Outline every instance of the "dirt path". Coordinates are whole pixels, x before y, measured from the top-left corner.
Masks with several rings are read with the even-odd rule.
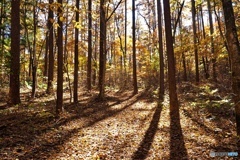
[[[167,101],[162,106],[158,106],[154,98],[150,98],[149,93],[142,92],[134,96],[127,92],[119,94],[110,94],[104,102],[97,102],[92,95],[84,95],[77,106],[71,105],[65,106],[65,113],[57,119],[51,114],[51,110],[54,106],[54,101],[39,98],[37,102],[33,102],[29,105],[16,110],[5,109],[1,110],[0,133],[0,159],[87,159],[150,159],[174,159],[178,160],[183,159],[209,159],[210,151],[223,152],[237,151],[234,119],[232,111],[227,102],[220,107],[202,107],[198,105],[191,100],[187,100],[192,95],[184,95],[184,99],[180,98],[181,104],[180,119],[172,119],[169,115],[169,111]],[[229,157],[224,158],[229,159]]]

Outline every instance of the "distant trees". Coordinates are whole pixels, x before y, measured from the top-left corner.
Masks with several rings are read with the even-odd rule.
[[[72,94],[72,86],[74,103],[78,103],[78,90],[80,86],[89,91],[98,89],[99,93],[98,97],[102,100],[105,96],[105,90],[117,89],[121,91],[125,89],[133,90],[134,94],[138,93],[138,89],[145,88],[159,89],[159,98],[163,100],[164,94],[164,75],[168,68],[168,81],[171,85],[170,93],[171,99],[171,106],[177,106],[176,83],[175,74],[178,82],[195,80],[197,83],[204,75],[207,81],[210,74],[213,79],[229,81],[229,64],[238,58],[233,58],[233,52],[229,50],[230,45],[224,37],[224,25],[227,21],[222,21],[222,3],[207,1],[200,2],[195,0],[187,1],[164,1],[165,19],[165,28],[162,23],[163,19],[161,13],[162,1],[158,0],[157,5],[152,1],[138,1],[130,0],[108,1],[104,0],[96,1],[89,0],[85,1],[50,0],[42,1],[5,1],[0,2],[0,83],[3,87],[10,79],[9,88],[9,101],[14,104],[20,103],[20,87],[26,87],[32,90],[32,98],[40,91],[45,90],[49,95],[57,91],[57,99],[56,112],[60,113],[63,106],[63,94],[65,90]],[[10,8],[17,5],[23,6],[23,11],[12,9],[10,14]],[[192,11],[192,23],[185,17]],[[190,12],[185,6],[193,6]],[[238,8],[240,4],[232,2],[236,4],[233,8]],[[126,17],[132,15],[131,20]],[[224,74],[217,74],[220,70]],[[165,62],[169,64],[164,68]],[[169,2],[171,7],[167,7]],[[128,14],[131,9],[132,14]],[[6,19],[11,15],[11,19]],[[131,34],[128,29],[132,29]],[[228,35],[230,31],[226,30]],[[239,21],[235,22],[239,25]]]
[[[113,10],[108,15],[106,12],[106,1],[104,0],[100,0],[100,36],[99,57],[99,93],[98,97],[101,101],[102,100],[105,98],[105,82],[106,68],[106,64],[107,46],[107,23],[115,12],[116,10],[122,2],[122,0],[120,0],[116,6],[114,6]]]

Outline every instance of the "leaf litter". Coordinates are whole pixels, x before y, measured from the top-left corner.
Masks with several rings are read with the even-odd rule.
[[[131,92],[117,93],[109,92],[105,101],[101,102],[95,100],[96,94],[93,92],[90,96],[82,92],[79,105],[66,104],[64,113],[57,119],[54,115],[54,99],[50,96],[46,96],[38,98],[33,101],[23,103],[24,105],[11,110],[11,113],[7,108],[0,110],[1,117],[0,126],[0,158],[5,159],[81,159],[87,160],[100,159],[133,159],[139,155],[143,155],[147,159],[169,159],[174,152],[180,153],[179,156],[171,159],[210,159],[210,151],[221,152],[231,152],[237,150],[237,140],[232,102],[230,98],[219,99],[215,96],[219,91],[215,89],[196,87],[190,90],[188,84],[185,84],[179,88],[185,91],[179,92],[180,110],[180,122],[183,139],[179,139],[179,134],[172,135],[170,124],[168,97],[166,95],[160,114],[159,119],[154,119],[158,107],[157,100],[152,96],[148,95],[153,93],[142,91],[136,95],[132,95]],[[179,152],[177,146],[170,143],[183,143],[188,154]],[[196,92],[203,93],[196,96]],[[206,102],[215,101],[212,103],[206,103]],[[230,157],[222,157],[228,159]]]

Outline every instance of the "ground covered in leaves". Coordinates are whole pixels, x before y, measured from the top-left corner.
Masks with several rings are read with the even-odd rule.
[[[210,84],[206,84],[197,86],[187,83],[181,83],[179,87],[180,117],[172,118],[169,114],[169,99],[165,95],[165,100],[161,106],[157,102],[155,92],[150,90],[142,90],[138,95],[132,95],[131,92],[108,92],[105,101],[97,101],[96,97],[97,93],[90,93],[84,92],[79,95],[79,103],[76,105],[70,104],[66,93],[65,111],[57,118],[54,114],[55,100],[54,96],[39,94],[37,98],[29,101],[27,92],[22,95],[22,105],[10,107],[4,103],[4,98],[5,92],[1,90],[0,105],[0,155],[1,159],[60,159],[64,160],[69,159],[82,159],[86,160],[99,159],[174,159],[178,160],[183,159],[210,159],[210,152],[230,152],[237,151],[237,138],[235,129],[234,112],[234,106],[231,100],[231,94],[226,90],[217,88]],[[230,159],[230,157],[215,157],[215,159],[223,158]]]

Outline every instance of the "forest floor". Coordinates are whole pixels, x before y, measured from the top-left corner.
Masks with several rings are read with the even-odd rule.
[[[165,100],[162,105],[158,105],[156,96],[152,90],[142,90],[136,95],[132,95],[132,92],[107,92],[106,100],[101,102],[96,100],[97,93],[82,92],[79,96],[79,103],[75,105],[69,103],[68,94],[65,94],[65,111],[57,118],[54,114],[55,100],[54,96],[39,94],[34,100],[28,100],[30,92],[22,91],[22,105],[9,107],[11,106],[6,105],[3,99],[6,94],[3,89],[0,94],[0,159],[18,159],[22,160],[33,159],[56,159],[60,160],[73,159],[82,159],[86,160],[99,159],[109,159],[113,160],[122,159],[147,159],[149,160],[174,159],[178,160],[183,159],[230,159],[230,157],[210,157],[211,151],[220,152],[232,152],[237,151],[237,140],[234,115],[234,108],[231,98],[231,94],[223,87],[220,89],[213,85],[209,84],[201,84],[197,86],[189,83],[183,83],[179,85],[180,119],[173,119],[169,114],[169,98],[165,95]],[[174,122],[174,126],[170,124]]]

